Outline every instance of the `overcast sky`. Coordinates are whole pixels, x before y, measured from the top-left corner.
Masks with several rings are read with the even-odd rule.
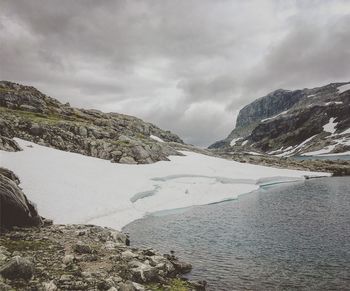
[[[178,0],[131,1],[61,0],[0,0],[0,79],[14,81],[34,86],[45,93],[62,101],[78,107],[95,108],[108,112],[112,111],[134,115],[178,134],[187,142],[202,146],[206,146],[227,136],[233,128],[238,110],[245,104],[278,88],[293,89],[322,85],[330,82],[350,80],[350,0],[322,0],[274,0],[239,1],[211,0]]]

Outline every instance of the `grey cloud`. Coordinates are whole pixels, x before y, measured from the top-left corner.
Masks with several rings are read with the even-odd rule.
[[[348,33],[350,6],[348,1],[323,1],[265,0],[236,1],[186,0],[145,1],[45,0],[2,0],[0,4],[0,78],[30,84],[56,98],[80,107],[94,107],[107,111],[117,111],[138,116],[177,133],[189,142],[200,145],[207,145],[227,135],[232,128],[237,110],[250,101],[279,87],[291,88],[317,85],[332,81],[349,79],[349,37]]]

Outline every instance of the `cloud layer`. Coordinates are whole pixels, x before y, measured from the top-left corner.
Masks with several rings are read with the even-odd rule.
[[[236,1],[182,0],[147,1],[41,0],[6,0],[0,2],[0,79],[10,80],[32,85],[64,102],[69,101],[72,105],[131,114],[152,122],[163,128],[174,131],[190,143],[205,146],[226,136],[233,127],[236,114],[242,106],[271,91],[282,87],[287,89],[311,87],[335,81],[350,80],[350,33],[350,3],[346,0],[333,1],[259,0]]]

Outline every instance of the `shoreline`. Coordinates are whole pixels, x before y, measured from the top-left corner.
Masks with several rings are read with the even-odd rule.
[[[106,290],[113,291],[117,290],[126,291],[159,290],[177,290],[173,287],[179,286],[188,290],[206,290],[206,281],[197,282],[184,279],[183,275],[191,271],[193,265],[179,260],[173,253],[163,255],[152,249],[146,249],[130,247],[127,236],[121,232],[108,228],[91,225],[66,225],[54,224],[40,227],[23,228],[15,227],[10,231],[2,232],[0,236],[0,272],[3,277],[0,281],[0,290],[26,290],[30,288],[37,290]]]

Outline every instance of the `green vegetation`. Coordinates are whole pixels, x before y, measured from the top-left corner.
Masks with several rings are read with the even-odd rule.
[[[122,147],[124,147],[131,146],[130,142],[126,140],[125,141],[115,140],[116,141],[112,141],[112,144]]]
[[[0,88],[0,92],[14,92],[16,91],[12,89]]]
[[[47,249],[50,244],[50,242],[45,240],[18,240],[6,239],[0,241],[0,244],[4,246],[9,252],[20,251],[18,252],[25,251],[32,251],[43,250]]]
[[[78,124],[85,125],[89,123],[85,120],[79,117],[74,116],[70,117],[65,116],[61,116],[57,114],[45,114],[27,111],[10,109],[5,107],[0,107],[0,113],[7,113],[18,117],[23,118],[32,122],[39,123],[55,124],[61,121],[71,122],[75,124],[76,125]]]
[[[0,107],[0,112],[6,114],[6,113],[19,117],[29,120],[33,122],[44,123],[56,123],[62,119],[57,115],[51,114],[46,115],[44,114],[27,111],[15,110],[3,107]]]

